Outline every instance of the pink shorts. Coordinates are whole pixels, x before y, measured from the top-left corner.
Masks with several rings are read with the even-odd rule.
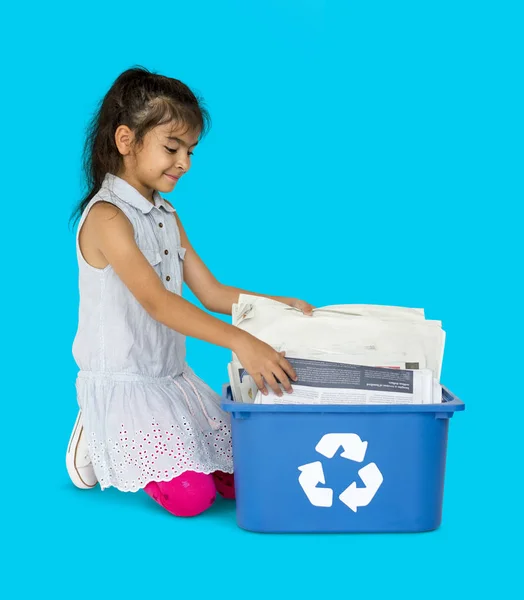
[[[211,474],[198,473],[193,471],[187,471],[167,482],[149,482],[143,490],[158,503],[172,514],[183,517],[195,516],[205,511],[214,503],[217,492],[226,499],[235,499],[234,480],[233,474],[216,471]]]

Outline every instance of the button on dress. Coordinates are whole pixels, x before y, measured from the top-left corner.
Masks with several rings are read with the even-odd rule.
[[[113,486],[123,491],[137,491],[151,481],[167,481],[187,470],[205,473],[216,471],[233,472],[230,418],[220,407],[220,396],[195,374],[186,361],[185,336],[153,319],[134,297],[109,265],[103,269],[92,267],[82,256],[79,244],[79,232],[92,206],[101,201],[113,204],[122,210],[134,228],[136,243],[169,291],[182,296],[184,250],[173,208],[155,190],[152,204],[123,179],[107,172],[100,189],[84,210],[76,233],[76,248],[79,270],[79,290],[80,296],[78,328],[73,344],[73,355],[79,369],[76,381],[77,398],[82,414],[89,452],[95,473],[102,489]]]

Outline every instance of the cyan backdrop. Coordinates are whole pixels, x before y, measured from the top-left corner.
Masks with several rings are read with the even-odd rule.
[[[5,597],[140,598],[149,593],[170,597],[435,598],[490,594],[511,597],[518,588],[514,545],[522,540],[522,385],[521,316],[523,160],[522,3],[505,1],[347,2],[311,0],[195,2],[91,2],[82,4],[26,2],[2,8],[2,237],[3,389],[2,446],[4,579]],[[429,318],[441,319],[448,334],[442,381],[466,403],[466,412],[455,415],[450,424],[443,523],[436,532],[414,535],[262,535],[243,532],[235,524],[234,504],[222,501],[201,517],[187,520],[171,517],[142,494],[75,490],[67,477],[63,457],[77,409],[74,384],[76,369],[71,352],[78,311],[77,265],[68,217],[81,192],[80,160],[85,127],[95,106],[120,72],[136,64],[180,79],[203,96],[214,120],[211,132],[195,152],[192,170],[170,196],[198,253],[220,281],[253,291],[302,298],[314,304],[367,303],[424,307]],[[188,358],[195,371],[218,391],[225,379],[229,351],[188,339]]]

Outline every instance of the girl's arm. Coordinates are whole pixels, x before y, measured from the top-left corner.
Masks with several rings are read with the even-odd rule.
[[[186,250],[184,265],[184,281],[206,309],[216,313],[232,315],[232,305],[238,302],[239,294],[246,294],[265,297],[303,310],[306,314],[310,314],[313,306],[295,298],[279,296],[274,296],[253,292],[230,286],[221,284],[213,275],[196,252],[190,242],[178,214],[174,213],[177,220],[181,238],[181,244]]]
[[[246,332],[208,314],[176,294],[166,289],[160,277],[136,245],[133,227],[123,212],[112,204],[101,202],[95,204],[86,219],[90,224],[93,245],[98,249],[112,267],[116,274],[151,317],[168,327],[185,335],[203,340],[219,346],[231,349],[238,357],[242,365],[253,378],[262,392],[267,394],[264,381],[281,397],[282,393],[276,379],[280,381],[287,392],[292,391],[289,378],[296,380],[296,374],[289,362],[284,357],[284,353],[275,351],[272,347]]]

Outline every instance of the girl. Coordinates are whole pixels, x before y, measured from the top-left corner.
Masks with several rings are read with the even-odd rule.
[[[176,210],[158,192],[170,193],[191,167],[191,156],[210,123],[209,115],[189,88],[180,81],[149,72],[141,67],[127,70],[118,77],[103,100],[90,125],[84,151],[84,164],[89,192],[72,216],[80,219],[76,236],[80,299],[78,328],[73,345],[73,355],[80,370],[75,384],[80,411],[68,447],[66,463],[71,478],[78,487],[93,487],[98,481],[103,489],[112,486],[126,492],[142,489],[168,511],[179,516],[193,516],[205,511],[214,501],[217,491],[226,498],[234,498],[230,424],[226,413],[220,409],[220,397],[195,374],[185,361],[185,335],[194,337],[233,350],[263,393],[267,394],[266,384],[282,395],[277,379],[289,394],[297,375],[282,353],[245,332],[202,311],[181,297],[183,280],[208,310],[229,315],[240,293],[254,293],[219,284],[192,247]],[[311,314],[312,306],[296,299],[267,296]]]

